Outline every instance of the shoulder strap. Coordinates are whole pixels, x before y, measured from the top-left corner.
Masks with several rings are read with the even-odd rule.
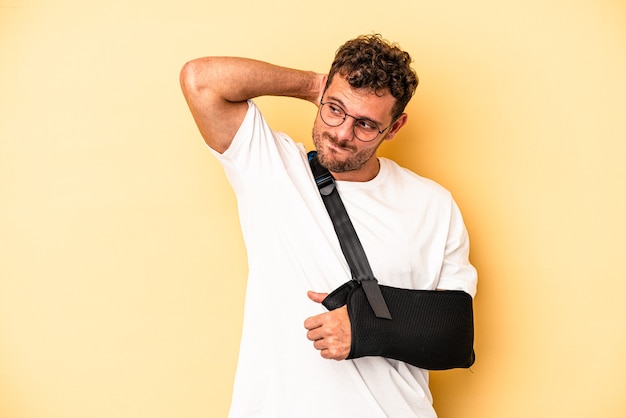
[[[328,170],[319,163],[315,150],[308,153],[310,166],[324,204],[329,214],[338,237],[342,251],[349,265],[353,279],[361,283],[371,307],[377,318],[391,319],[391,315],[370,266],[357,234],[336,188],[334,179]]]

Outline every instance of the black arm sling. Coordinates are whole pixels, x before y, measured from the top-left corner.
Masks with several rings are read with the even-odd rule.
[[[473,348],[474,332],[472,298],[468,293],[458,290],[437,291],[404,289],[380,285],[374,276],[362,246],[337,190],[332,174],[318,162],[315,150],[308,153],[310,166],[324,204],[330,216],[344,255],[351,270],[352,279],[329,294],[322,304],[330,311],[346,305],[351,324],[352,342],[348,360],[368,356],[379,356],[402,361],[424,369],[439,370],[470,367],[474,363],[475,357]]]

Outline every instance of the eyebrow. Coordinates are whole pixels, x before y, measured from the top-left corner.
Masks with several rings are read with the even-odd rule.
[[[379,130],[382,125],[382,123],[370,117],[359,115],[353,115],[359,120],[364,120],[368,121],[373,122],[377,125],[378,125]],[[346,107],[342,100],[333,96],[328,96],[327,100],[331,100],[336,102],[341,106],[345,114],[345,107]]]

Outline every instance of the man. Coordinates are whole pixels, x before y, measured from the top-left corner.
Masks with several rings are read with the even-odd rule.
[[[328,312],[321,304],[328,293],[350,279],[351,273],[310,170],[305,149],[285,134],[271,130],[251,99],[262,95],[285,96],[310,101],[319,108],[313,127],[313,138],[320,163],[330,171],[379,283],[406,289],[461,290],[473,296],[476,289],[476,271],[468,262],[469,242],[459,210],[446,189],[399,166],[390,160],[377,157],[377,150],[383,141],[393,139],[409,119],[404,110],[418,83],[408,54],[375,34],[350,40],[339,49],[328,75],[291,69],[245,58],[209,57],[187,62],[181,73],[181,86],[198,128],[211,150],[222,164],[238,199],[239,214],[248,255],[249,273],[241,344],[230,417],[344,418],[391,417],[436,417],[428,384],[428,371],[381,355],[348,359],[352,342],[351,321],[345,306]]]

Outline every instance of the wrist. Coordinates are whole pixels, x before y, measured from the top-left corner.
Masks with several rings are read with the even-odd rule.
[[[312,77],[309,96],[305,99],[311,102],[317,106],[319,106],[323,94],[325,90],[326,84],[327,75],[313,72]]]

